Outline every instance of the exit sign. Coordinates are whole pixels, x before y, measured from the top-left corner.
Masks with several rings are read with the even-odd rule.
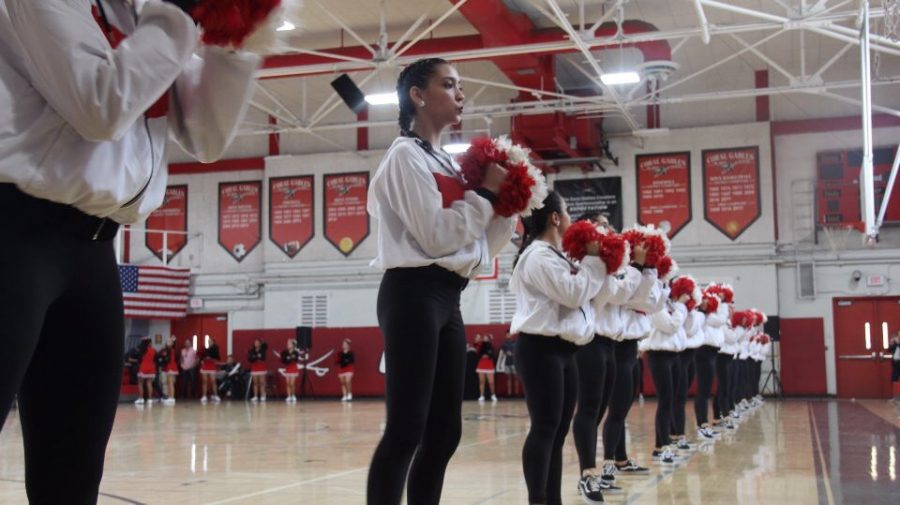
[[[867,277],[867,287],[882,287],[886,285],[886,277],[882,275],[871,275]]]

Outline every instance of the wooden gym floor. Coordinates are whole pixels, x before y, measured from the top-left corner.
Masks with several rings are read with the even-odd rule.
[[[378,400],[356,400],[352,405],[331,401],[310,401],[291,406],[276,398],[263,405],[235,402],[205,405],[183,400],[174,407],[155,406],[141,409],[121,403],[107,454],[106,468],[100,504],[364,504],[368,462],[383,428],[383,403]],[[771,400],[748,416],[733,435],[697,452],[679,466],[665,469],[650,464],[655,402],[636,403],[629,418],[629,450],[632,457],[653,468],[651,475],[618,479],[627,492],[605,497],[611,504],[856,504],[875,505],[900,503],[897,455],[900,438],[900,413],[893,403],[880,400],[851,401],[833,400]],[[520,463],[521,449],[529,422],[523,401],[503,400],[496,404],[465,403],[463,440],[449,467],[442,502],[449,505],[526,504],[527,498]],[[25,504],[21,432],[15,409],[0,434],[0,504]],[[564,502],[582,503],[576,492],[577,460],[570,436],[565,449]]]

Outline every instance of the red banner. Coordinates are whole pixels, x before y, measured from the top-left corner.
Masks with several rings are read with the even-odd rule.
[[[298,176],[269,178],[269,237],[288,257],[293,258],[314,236],[314,176]]]
[[[637,176],[637,196],[638,222],[643,225],[652,224],[664,229],[668,229],[667,234],[671,239],[692,219],[690,169],[690,152],[637,155],[635,161]]]
[[[733,241],[761,216],[761,201],[758,147],[750,147],[707,150],[703,150],[704,214],[705,219]]]
[[[359,172],[355,173],[324,175],[324,182],[325,192],[324,196],[325,234],[326,239],[344,255],[348,257],[369,234],[369,216],[367,212],[367,196],[369,180],[369,172]]]
[[[219,244],[237,261],[241,262],[261,242],[261,193],[262,183],[258,181],[245,181],[243,182],[223,182],[219,184],[218,235]]]
[[[188,190],[187,185],[167,186],[162,206],[153,212],[146,220],[146,229],[151,230],[160,230],[173,231],[182,233],[162,233],[149,231],[145,233],[145,245],[159,260],[168,262],[183,249],[187,241],[187,226]],[[168,261],[164,260],[163,253],[165,249]]]

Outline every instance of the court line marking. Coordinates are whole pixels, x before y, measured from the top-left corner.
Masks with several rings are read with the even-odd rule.
[[[257,492],[232,497],[222,500],[206,502],[206,505],[219,505],[233,502],[286,490],[293,488],[324,481],[356,473],[364,470],[368,470],[369,465],[357,468],[302,481],[257,491]],[[488,440],[462,445],[457,447],[457,452],[461,450],[476,446],[488,444],[511,438],[517,437],[526,433],[517,431],[516,433],[506,435]]]
[[[827,501],[829,505],[834,505],[834,498],[832,492],[828,466],[826,465],[826,461],[824,456],[824,452],[819,435],[819,432],[815,415],[815,411],[812,409],[812,405],[808,402],[808,414],[813,425],[813,432],[816,445],[816,451],[820,461],[820,465],[822,469],[822,478],[824,481],[824,485]]]

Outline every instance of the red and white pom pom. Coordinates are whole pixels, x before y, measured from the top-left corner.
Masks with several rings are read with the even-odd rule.
[[[658,279],[666,281],[673,277],[678,272],[679,268],[676,262],[669,256],[665,256],[659,260],[656,266],[658,277]]]
[[[731,322],[733,327],[742,327],[748,329],[754,327],[755,317],[748,309],[744,311],[735,311],[732,316]]]
[[[725,303],[732,304],[734,303],[734,291],[732,287],[728,284],[721,284],[720,287],[722,295],[722,299]]]
[[[473,139],[468,150],[457,158],[468,190],[482,186],[486,169],[490,163],[496,163],[507,170],[507,176],[499,191],[494,207],[495,213],[507,217],[517,214],[527,218],[533,210],[540,209],[549,192],[547,184],[542,172],[530,160],[529,150],[513,143],[508,137],[502,136],[496,139],[482,137]]]
[[[686,294],[691,295],[691,299],[693,299],[694,293],[697,286],[696,281],[689,275],[678,276],[671,284],[670,299],[677,300]]]
[[[635,226],[627,230],[622,234],[634,250],[638,245],[643,246],[646,251],[646,257],[644,265],[650,268],[657,268],[657,265],[662,258],[668,255],[671,247],[670,241],[666,233],[652,225]]]
[[[587,245],[592,242],[598,242],[603,238],[595,225],[588,221],[579,221],[569,226],[564,235],[562,241],[562,247],[564,252],[571,258],[581,262],[587,254]]]
[[[720,303],[719,297],[707,291],[706,290],[703,294],[703,299],[706,303],[706,313],[712,313],[717,311]]]
[[[216,45],[231,49],[238,49],[261,54],[269,54],[276,50],[278,46],[276,34],[279,27],[290,19],[298,19],[298,13],[302,5],[302,0],[201,0],[191,14],[202,30],[202,39],[205,44]]]
[[[611,232],[601,233],[600,251],[599,256],[606,266],[608,274],[613,274],[617,272],[629,262],[630,258],[630,248],[628,243],[621,235]]]

